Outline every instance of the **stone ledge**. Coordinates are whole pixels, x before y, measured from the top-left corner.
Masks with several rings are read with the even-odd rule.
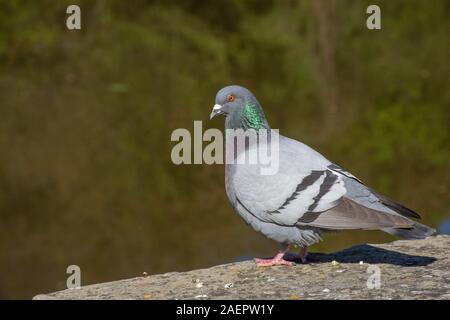
[[[299,264],[292,267],[282,266],[266,268],[256,267],[252,261],[238,262],[185,272],[173,272],[85,286],[79,289],[67,290],[46,294],[37,295],[33,299],[168,299],[445,299],[450,300],[450,236],[439,235],[422,240],[401,240],[386,244],[358,245],[342,251],[330,254],[310,253],[308,264]],[[367,272],[370,265],[378,266],[381,273],[380,289],[368,289],[367,281],[371,274]]]

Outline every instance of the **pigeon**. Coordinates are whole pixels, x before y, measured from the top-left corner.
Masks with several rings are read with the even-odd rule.
[[[286,137],[271,129],[260,104],[254,95],[246,88],[236,85],[231,85],[218,90],[210,118],[220,115],[225,117],[225,131],[237,132],[233,141],[240,135],[247,135],[244,148],[239,148],[229,143],[227,134],[225,151],[227,155],[232,152],[232,161],[225,162],[225,185],[226,193],[233,208],[247,224],[267,237],[279,243],[281,250],[271,259],[255,259],[257,266],[293,265],[294,261],[306,262],[307,247],[322,240],[322,236],[327,232],[356,229],[367,230],[380,230],[405,239],[421,239],[432,235],[435,230],[411,219],[421,217],[416,212],[374,191],[351,173],[330,161],[310,147],[296,140]],[[262,149],[267,151],[276,140],[278,145],[277,159],[278,166],[275,172],[263,174],[262,167],[267,164],[242,161],[242,157]],[[299,252],[294,259],[284,259],[291,245],[299,247]],[[263,139],[263,132],[269,132],[268,138]],[[253,135],[256,139],[248,139]]]

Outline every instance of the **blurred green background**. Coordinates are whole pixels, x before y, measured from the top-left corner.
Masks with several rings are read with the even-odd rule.
[[[173,165],[170,159],[172,131],[177,128],[193,129],[193,120],[204,120],[204,129],[211,127],[223,128],[222,120],[207,121],[217,90],[228,84],[241,84],[252,90],[260,101],[273,128],[280,128],[282,134],[305,142],[376,189],[421,213],[425,223],[437,227],[450,215],[450,63],[450,2],[445,0],[345,1],[330,0],[306,1],[207,0],[147,1],[34,1],[0,0],[0,298],[30,298],[36,294],[65,288],[67,265],[78,264],[82,271],[82,285],[154,273],[186,270],[258,256],[270,256],[278,246],[244,224],[232,210],[225,195],[223,165]],[[335,233],[313,247],[312,251],[336,251],[357,243],[390,241],[394,238],[380,231]],[[69,31],[65,26],[67,5],[79,4],[82,12],[82,31]],[[369,4],[379,4],[382,14],[382,30],[368,30],[366,9]]]

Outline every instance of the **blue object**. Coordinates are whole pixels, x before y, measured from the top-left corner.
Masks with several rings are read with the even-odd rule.
[[[441,234],[450,234],[450,218],[446,218],[439,226],[438,229],[438,233]]]

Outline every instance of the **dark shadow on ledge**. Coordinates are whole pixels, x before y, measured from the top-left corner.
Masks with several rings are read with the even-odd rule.
[[[437,259],[433,257],[412,255],[395,251],[388,250],[371,246],[371,245],[363,244],[365,245],[359,245],[334,253],[327,254],[323,253],[309,253],[307,260],[308,263],[328,263],[334,261],[332,260],[342,263],[359,263],[360,261],[371,264],[390,264],[408,267],[425,266],[430,264],[437,260]],[[292,256],[291,254],[287,254],[286,258],[289,260]]]

